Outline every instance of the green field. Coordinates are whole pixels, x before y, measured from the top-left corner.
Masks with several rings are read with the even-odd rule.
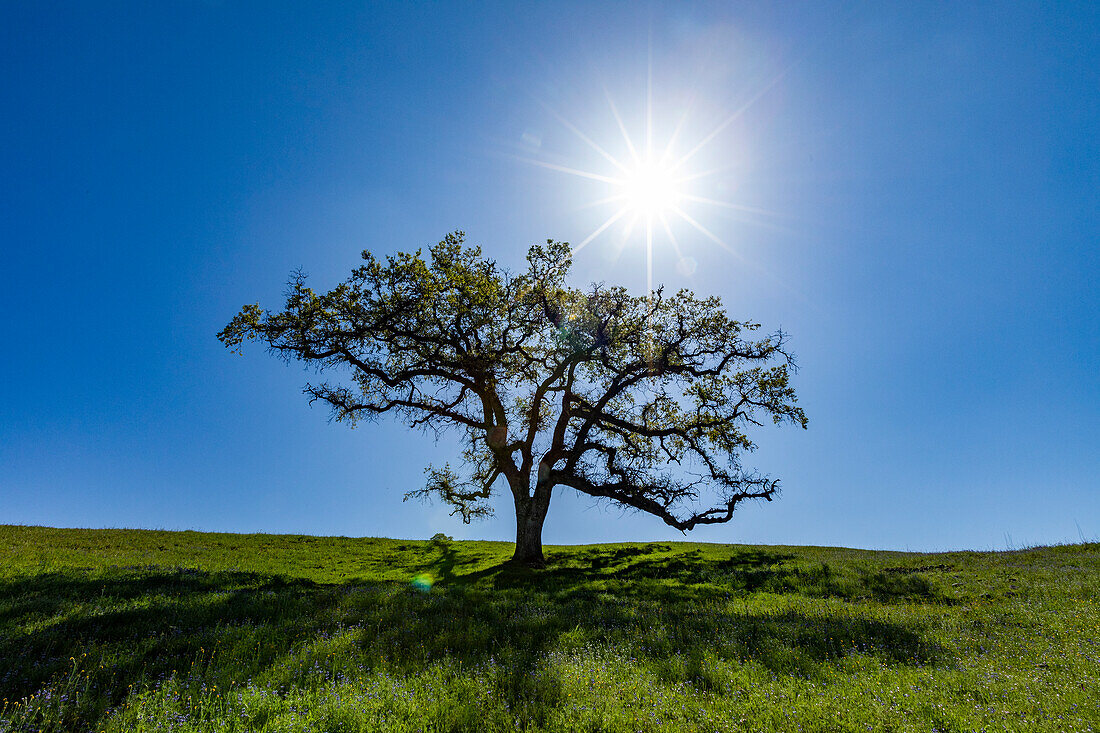
[[[506,567],[510,544],[120,530],[71,530],[0,525],[0,731],[568,731],[747,730],[1080,731],[1100,729],[1100,544],[1061,546],[1011,552],[903,553],[826,548],[665,543],[548,547],[546,569],[527,571]]]

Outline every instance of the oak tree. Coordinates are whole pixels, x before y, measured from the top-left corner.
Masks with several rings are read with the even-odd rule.
[[[513,497],[516,516],[515,561],[533,566],[543,563],[542,528],[554,491],[563,487],[650,514],[679,530],[729,521],[740,503],[752,499],[771,500],[779,488],[777,479],[741,468],[741,456],[755,447],[747,432],[767,421],[808,424],[788,379],[794,368],[784,332],[758,337],[759,324],[729,318],[718,297],[699,297],[686,289],[669,296],[662,288],[639,298],[621,287],[595,284],[581,290],[565,283],[572,259],[568,244],[551,241],[529,248],[526,271],[515,273],[499,266],[455,231],[424,255],[420,250],[379,259],[366,250],[350,278],[324,294],[311,290],[303,273],[292,275],[283,311],[272,312],[247,304],[217,336],[237,352],[245,340],[257,339],[286,360],[301,360],[335,376],[334,381],[306,385],[306,395],[331,407],[334,420],[350,422],[392,414],[410,425],[434,430],[459,429],[465,448],[460,461],[427,468],[426,485],[404,496],[435,497],[451,505],[464,521],[488,514],[494,489],[505,486]]]

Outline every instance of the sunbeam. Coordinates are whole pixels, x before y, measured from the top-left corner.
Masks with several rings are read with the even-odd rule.
[[[625,208],[621,208],[581,242],[572,249],[574,255],[602,233],[616,221],[626,214],[628,210]]]
[[[589,134],[543,101],[535,100],[572,134],[609,164],[610,170],[589,169],[525,157],[517,159],[546,169],[605,184],[610,189],[579,207],[583,209],[606,206],[614,207],[609,216],[571,249],[577,254],[617,223],[622,223],[622,231],[613,244],[616,257],[633,233],[641,229],[645,248],[646,288],[652,294],[655,229],[666,239],[679,261],[678,270],[689,275],[694,271],[694,259],[686,258],[682,241],[675,236],[673,223],[678,219],[706,239],[742,260],[737,251],[685,209],[694,204],[757,217],[778,217],[775,213],[704,195],[697,188],[700,182],[731,170],[732,165],[710,165],[692,170],[691,163],[783,78],[785,72],[777,74],[730,113],[721,116],[718,124],[694,140],[689,134],[689,118],[696,106],[697,96],[693,92],[675,117],[675,124],[662,145],[655,139],[653,78],[650,68],[646,81],[641,135],[632,136],[626,120],[606,87],[603,93],[616,129],[626,147],[619,158],[597,141],[599,136]]]

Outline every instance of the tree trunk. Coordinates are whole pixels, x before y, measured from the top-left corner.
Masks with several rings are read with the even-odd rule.
[[[548,497],[544,500],[517,495],[515,501],[517,522],[515,551],[511,562],[531,567],[542,567],[545,563],[543,554],[541,537],[543,525],[549,504]]]

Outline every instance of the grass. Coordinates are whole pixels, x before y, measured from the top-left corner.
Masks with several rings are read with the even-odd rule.
[[[663,543],[549,547],[547,569],[523,572],[506,566],[510,544],[0,526],[0,732],[29,731],[694,731],[1084,731],[1100,729],[1100,544],[1086,544],[997,553],[918,554],[822,548]]]

